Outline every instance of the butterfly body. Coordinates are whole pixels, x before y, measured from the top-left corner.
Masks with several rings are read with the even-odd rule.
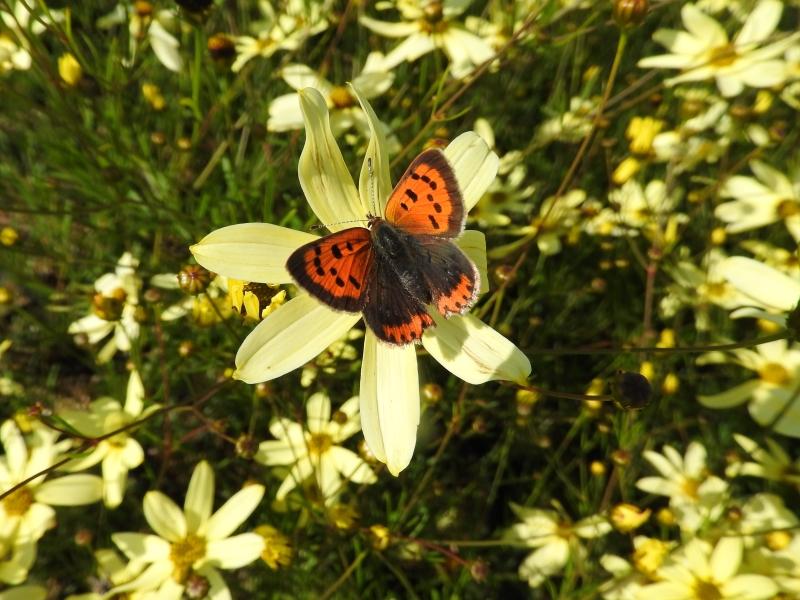
[[[367,228],[355,227],[335,232],[298,248],[287,261],[287,269],[300,286],[333,309],[362,313],[366,323],[379,339],[390,344],[402,345],[419,340],[424,330],[434,324],[428,305],[444,316],[466,311],[476,300],[479,287],[478,271],[472,262],[452,241],[463,231],[465,217],[463,203],[453,171],[439,150],[427,150],[416,158],[398,183],[387,202],[385,218],[370,215]]]

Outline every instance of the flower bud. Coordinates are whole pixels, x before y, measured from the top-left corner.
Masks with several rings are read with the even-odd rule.
[[[206,290],[211,280],[211,273],[199,265],[188,265],[183,267],[177,276],[179,286],[186,294],[196,295]]]
[[[648,10],[648,0],[614,0],[613,5],[613,15],[615,20],[620,27],[624,28],[639,25],[644,19]]]
[[[258,448],[258,444],[254,437],[246,434],[243,434],[236,440],[235,449],[237,455],[248,460],[253,458]]]
[[[235,45],[233,39],[229,36],[223,33],[218,33],[213,35],[208,39],[207,48],[212,58],[216,61],[228,61],[233,59],[236,55]]]
[[[615,528],[622,533],[628,533],[643,525],[649,518],[652,512],[648,509],[643,510],[632,504],[626,503],[621,503],[612,508],[610,515],[610,521]]]
[[[612,389],[615,402],[624,409],[640,409],[648,405],[650,401],[652,393],[651,385],[646,377],[638,373],[620,370],[616,375]]]
[[[374,549],[380,551],[385,550],[389,546],[391,539],[391,534],[388,528],[383,525],[376,524],[369,527],[368,532],[370,542]]]

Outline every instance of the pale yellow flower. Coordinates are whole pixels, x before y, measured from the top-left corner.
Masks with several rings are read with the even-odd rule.
[[[325,394],[315,393],[306,402],[307,420],[304,426],[286,419],[276,419],[270,425],[270,431],[276,440],[265,441],[260,444],[255,460],[269,466],[289,466],[289,472],[276,493],[276,500],[281,501],[298,485],[313,477],[322,496],[327,504],[333,504],[343,490],[343,480],[363,484],[375,483],[377,479],[369,465],[355,453],[339,445],[361,429],[358,409],[359,397],[349,398],[332,416],[330,400]]]
[[[676,449],[668,445],[663,446],[663,455],[648,449],[644,453],[644,458],[658,471],[659,476],[644,477],[636,482],[637,488],[648,493],[670,497],[670,507],[675,514],[681,529],[693,532],[701,527],[718,519],[724,511],[724,502],[728,493],[728,483],[707,471],[706,464],[706,449],[701,443],[694,441],[689,444],[685,456],[681,456]]]
[[[109,596],[132,592],[157,594],[153,598],[182,598],[188,577],[195,575],[205,578],[210,586],[208,594],[212,598],[230,598],[230,592],[218,569],[230,570],[240,568],[257,560],[264,549],[264,539],[256,533],[247,533],[231,536],[259,505],[264,493],[263,485],[246,485],[212,515],[214,496],[214,472],[206,461],[201,461],[196,467],[191,478],[182,511],[168,496],[156,491],[147,492],[143,504],[145,518],[157,535],[137,533],[115,533],[111,538],[129,560],[127,575],[133,575],[132,579],[113,588],[108,592]]]
[[[382,128],[370,106],[356,88],[352,88],[368,118],[372,135],[359,179],[359,188],[355,186],[330,129],[327,105],[319,91],[309,88],[299,93],[306,122],[306,143],[298,164],[300,182],[309,204],[321,222],[334,232],[365,220],[376,199],[380,215],[391,193],[388,154]],[[407,466],[413,453],[420,411],[419,388],[415,345],[396,346],[380,343],[369,328],[365,336],[360,389],[362,429],[370,449],[395,475]],[[248,383],[268,381],[300,367],[341,337],[361,320],[361,313],[337,312],[303,292],[265,318],[244,341],[236,355],[236,377]],[[284,265],[294,250],[317,237],[313,235],[264,223],[250,223],[226,227],[211,233],[191,249],[198,263],[210,270],[237,279],[281,284],[293,282]],[[427,352],[454,374],[474,385],[495,379],[524,380],[530,372],[530,362],[509,340],[467,313],[446,319],[433,315],[436,325],[425,332],[421,341]],[[475,204],[491,182],[497,170],[497,158],[475,133],[463,133],[443,151],[454,171],[467,211]],[[479,232],[467,231],[456,241],[485,275],[485,237]]]
[[[741,348],[727,353],[717,353],[706,355],[699,360],[703,364],[737,364],[755,373],[756,377],[723,392],[711,395],[701,395],[697,398],[705,406],[718,409],[732,408],[748,402],[748,409],[754,420],[763,426],[770,427],[779,433],[793,437],[800,437],[800,397],[797,392],[800,385],[800,348],[782,339],[772,342],[761,344],[752,349]]]
[[[781,481],[800,486],[800,459],[793,460],[790,456],[777,442],[770,438],[765,439],[767,448],[763,447],[753,440],[741,434],[734,434],[734,439],[753,461],[737,460],[728,466],[725,474],[729,477],[749,476],[758,477],[773,481]]]
[[[0,31],[0,74],[13,70],[26,70],[31,67],[32,59],[29,49],[28,36],[33,35],[37,36],[42,34],[53,21],[60,21],[63,17],[63,11],[49,10],[44,14],[36,10],[37,4],[28,0],[9,0],[0,7],[0,25],[6,31]]]
[[[635,600],[641,588],[655,581],[655,573],[671,550],[677,544],[637,535],[633,541],[634,551],[629,561],[617,555],[606,554],[601,557],[599,562],[604,569],[613,575],[613,578],[605,582],[598,589],[605,600]]]
[[[96,438],[117,430],[135,421],[145,418],[160,407],[156,404],[144,409],[144,388],[139,374],[134,369],[129,378],[125,403],[122,407],[117,400],[109,397],[103,397],[91,403],[89,410],[69,410],[59,411],[58,415],[67,422],[78,432],[85,436]],[[103,494],[105,505],[111,508],[117,507],[123,499],[128,471],[139,466],[144,461],[144,452],[140,444],[132,437],[134,430],[127,430],[101,441],[85,456],[69,463],[65,468],[72,471],[84,470],[102,462]]]
[[[720,23],[700,10],[696,5],[688,3],[683,5],[681,15],[686,31],[660,29],[654,35],[654,39],[669,50],[669,54],[650,57],[640,60],[638,66],[645,67],[680,69],[683,73],[666,81],[668,86],[689,81],[701,81],[714,78],[721,93],[727,98],[740,94],[746,86],[760,88],[774,87],[785,82],[788,75],[787,63],[780,56],[800,38],[800,33],[788,35],[777,41],[768,43],[779,22],[784,4],[779,0],[761,0],[755,7],[736,36],[731,41]]]
[[[586,553],[580,539],[591,539],[607,535],[612,528],[606,519],[600,515],[594,515],[573,523],[568,518],[556,511],[523,507],[512,503],[511,508],[522,521],[511,528],[509,532],[509,539],[521,541],[528,547],[537,549],[523,561],[519,568],[519,576],[528,582],[530,587],[538,587],[549,577],[561,572],[569,560],[578,561],[585,559]]]
[[[638,592],[636,598],[640,600],[666,599],[675,600],[707,600],[711,598],[718,600],[728,599],[737,600],[759,600],[771,598],[779,590],[770,578],[760,575],[739,573],[742,564],[743,544],[742,539],[737,537],[723,537],[713,547],[708,543],[699,539],[693,539],[674,553],[656,573],[660,581],[643,587]]]
[[[67,331],[71,334],[85,334],[90,344],[97,343],[113,333],[113,336],[98,353],[97,360],[101,363],[108,362],[118,350],[124,352],[130,351],[132,341],[138,339],[140,327],[135,317],[137,307],[139,303],[140,280],[135,271],[139,261],[126,251],[118,261],[115,272],[102,275],[94,284],[95,294],[92,300],[92,313],[72,323]]]
[[[462,78],[472,72],[477,66],[494,57],[495,51],[487,41],[466,28],[458,19],[472,1],[456,0],[407,0],[396,5],[404,20],[392,23],[378,20],[365,16],[359,18],[360,23],[374,32],[385,37],[406,38],[386,55],[383,65],[385,70],[390,70],[403,62],[412,62],[436,49],[442,49],[446,54],[450,62],[450,74],[456,78]]]

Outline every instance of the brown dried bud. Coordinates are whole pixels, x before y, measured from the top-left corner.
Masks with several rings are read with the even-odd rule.
[[[243,434],[236,440],[235,449],[237,455],[249,460],[253,458],[258,448],[258,444],[254,437],[249,435]]]
[[[430,405],[434,405],[441,401],[443,397],[443,390],[441,386],[435,383],[428,383],[423,385],[421,390],[422,394],[422,398],[424,402]]]
[[[208,39],[207,46],[209,53],[214,60],[219,61],[228,61],[233,59],[236,54],[235,44],[232,38],[226,34],[222,33],[218,33],[213,35]]]
[[[211,273],[199,265],[188,265],[183,267],[177,277],[179,286],[186,294],[196,295],[204,291],[207,287],[211,280]]]
[[[630,27],[638,25],[644,20],[649,8],[647,0],[614,0],[613,5],[613,15],[615,20],[620,27]]]

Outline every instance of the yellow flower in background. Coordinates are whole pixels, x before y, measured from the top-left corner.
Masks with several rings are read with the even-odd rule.
[[[330,129],[327,103],[318,91],[309,88],[299,93],[306,122],[306,141],[298,166],[300,182],[310,206],[321,222],[334,231],[346,228],[346,224],[366,220],[376,192],[380,215],[392,189],[384,132],[371,107],[356,88],[352,88],[369,121],[372,135],[356,188]],[[379,343],[372,330],[366,329],[360,387],[362,430],[372,453],[396,475],[408,465],[413,454],[420,411],[419,386],[415,345],[395,346]],[[248,383],[268,381],[302,366],[344,335],[361,319],[361,314],[335,311],[302,291],[262,321],[243,342],[236,356],[236,377]],[[250,223],[219,228],[190,249],[198,263],[211,271],[240,280],[278,284],[293,282],[285,267],[288,257],[300,246],[317,238],[313,235],[265,223]],[[530,372],[530,362],[510,341],[468,313],[444,319],[434,316],[437,325],[425,331],[421,344],[440,364],[465,381],[476,384],[495,379],[523,381]],[[497,173],[497,157],[475,133],[468,132],[455,139],[443,152],[454,170],[467,211],[478,201]],[[485,238],[480,232],[466,231],[457,242],[482,273],[481,282],[486,282]]]
[[[67,85],[74,86],[78,84],[82,77],[82,69],[80,64],[75,57],[75,56],[70,53],[63,53],[58,60],[58,71],[61,78]]]
[[[769,577],[752,574],[739,574],[743,556],[743,540],[738,537],[723,537],[714,546],[699,539],[693,539],[684,546],[674,552],[657,571],[658,582],[645,586],[638,590],[635,600],[650,600],[658,598],[677,600],[721,600],[725,599],[740,600],[765,600],[774,596],[779,591],[776,585]]]
[[[127,252],[120,257],[114,272],[102,275],[94,284],[95,293],[92,299],[92,313],[72,323],[68,329],[69,334],[86,334],[89,344],[95,344],[113,333],[113,336],[98,353],[97,358],[98,363],[108,362],[118,350],[124,352],[130,351],[132,342],[138,338],[141,329],[135,317],[136,310],[139,303],[139,294],[141,282],[135,271],[140,261]]]
[[[291,490],[308,479],[313,477],[326,504],[333,504],[343,490],[343,480],[363,484],[375,483],[377,479],[369,465],[354,452],[339,445],[361,429],[358,409],[359,397],[350,398],[332,414],[330,400],[325,394],[315,393],[306,402],[307,420],[305,426],[283,418],[274,420],[270,425],[270,431],[276,440],[265,441],[261,443],[255,456],[256,461],[269,466],[289,466],[289,472],[276,493],[276,500],[283,501]]]
[[[476,67],[495,56],[495,51],[487,41],[466,28],[458,19],[469,6],[472,1],[454,0],[431,1],[427,0],[411,0],[397,4],[397,8],[401,13],[404,21],[393,23],[381,21],[365,16],[360,16],[359,23],[378,34],[388,37],[406,38],[386,55],[383,65],[385,70],[390,70],[403,62],[413,62],[437,48],[445,52],[450,62],[450,74],[456,78],[463,78],[473,71]]]
[[[72,471],[80,471],[102,463],[103,495],[105,505],[110,508],[118,507],[123,498],[129,469],[137,468],[144,461],[144,452],[140,444],[131,436],[135,432],[128,430],[101,441],[84,457],[68,463],[64,469]],[[118,401],[106,396],[92,402],[88,410],[64,410],[57,413],[78,432],[85,436],[96,438],[117,430],[137,420],[143,419],[160,407],[156,404],[144,409],[144,388],[139,373],[134,370],[130,374],[124,408]]]
[[[688,3],[683,5],[681,15],[686,31],[660,29],[654,35],[654,40],[667,48],[671,53],[645,58],[639,61],[638,66],[648,68],[661,68],[680,69],[683,73],[666,81],[670,85],[691,81],[701,81],[714,78],[723,97],[731,97],[740,94],[746,86],[760,88],[772,87],[784,83],[788,76],[788,65],[780,56],[800,38],[800,33],[794,33],[772,43],[766,43],[777,27],[783,8],[781,0],[761,0],[754,8],[736,36],[731,41],[721,24],[700,10],[695,4]]]
[[[632,153],[639,155],[647,155],[651,153],[653,149],[653,142],[657,134],[661,132],[665,124],[663,120],[650,117],[642,117],[636,116],[631,119],[626,130],[626,136],[629,141],[629,148]]]
[[[770,438],[765,439],[767,447],[766,449],[750,438],[741,434],[734,434],[734,438],[739,445],[754,461],[746,461],[738,460],[729,465],[726,470],[726,475],[730,477],[749,476],[758,477],[773,481],[783,481],[800,487],[800,459],[793,460],[787,452],[776,442]]]
[[[232,534],[255,510],[263,497],[264,489],[260,484],[246,485],[213,514],[214,492],[214,472],[207,462],[201,461],[195,468],[187,491],[183,510],[161,492],[151,491],[145,495],[143,507],[145,518],[157,535],[137,533],[115,533],[110,537],[129,560],[128,573],[132,579],[109,590],[108,595],[128,593],[156,593],[158,598],[181,598],[186,588],[187,580],[195,575],[206,579],[209,585],[208,596],[214,598],[230,598],[230,592],[218,569],[238,569],[257,560],[264,550],[264,539],[256,533]]]
[[[723,500],[727,498],[729,484],[720,478],[708,472],[706,465],[707,451],[701,443],[695,441],[690,443],[684,457],[673,446],[665,445],[662,454],[649,450],[644,451],[644,458],[658,471],[659,475],[645,477],[636,481],[636,487],[643,491],[656,495],[667,496],[670,500],[670,507],[673,511],[682,530],[692,532],[696,531],[702,526],[719,518],[725,509]]]
[[[273,570],[289,566],[291,564],[293,553],[290,540],[276,529],[269,525],[261,525],[255,528],[254,532],[264,538],[265,546],[260,558]]]
[[[528,582],[529,586],[534,588],[539,586],[549,577],[560,573],[570,560],[582,560],[586,553],[580,540],[602,537],[613,529],[606,519],[600,515],[594,515],[573,523],[563,515],[555,511],[523,507],[512,503],[511,508],[523,522],[511,526],[506,539],[523,542],[526,547],[537,548],[523,562],[519,568],[519,576]]]

